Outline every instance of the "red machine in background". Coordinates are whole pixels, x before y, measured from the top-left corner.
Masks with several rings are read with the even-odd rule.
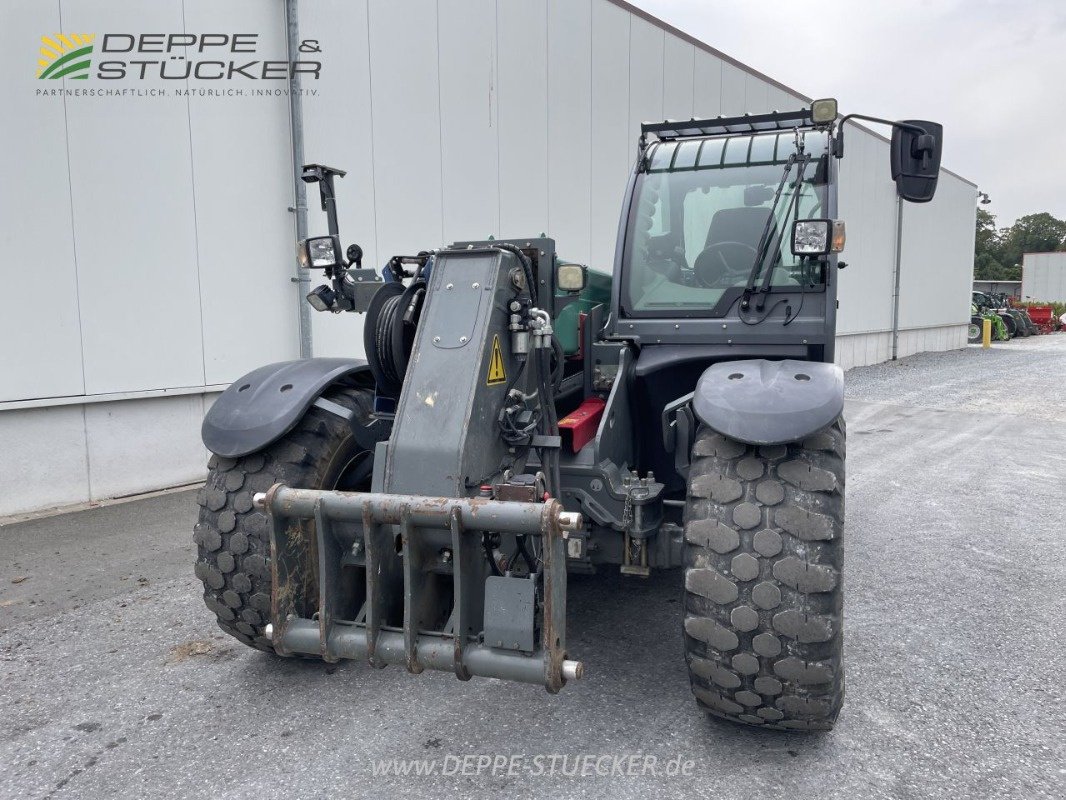
[[[1040,328],[1042,333],[1050,333],[1059,329],[1059,320],[1053,314],[1053,310],[1051,306],[1028,306],[1026,309],[1030,318],[1035,325]]]

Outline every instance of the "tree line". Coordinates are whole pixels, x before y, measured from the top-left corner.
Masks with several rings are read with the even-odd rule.
[[[996,216],[978,207],[976,215],[976,231],[974,269],[974,280],[1021,280],[1023,253],[1066,251],[1066,221],[1058,219],[1046,212],[1022,216],[1010,227],[996,228]]]

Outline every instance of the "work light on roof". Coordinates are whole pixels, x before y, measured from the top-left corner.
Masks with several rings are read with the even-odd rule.
[[[832,98],[813,100],[810,108],[812,120],[814,124],[819,125],[829,124],[836,120],[838,113],[838,107],[837,100]]]

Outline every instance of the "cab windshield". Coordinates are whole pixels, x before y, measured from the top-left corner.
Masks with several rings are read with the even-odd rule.
[[[824,289],[824,263],[798,259],[790,253],[791,224],[794,218],[826,218],[827,135],[819,132],[807,132],[804,145],[811,158],[799,183],[800,163],[793,167],[775,208],[774,198],[790,155],[797,153],[794,132],[657,143],[649,148],[648,170],[638,176],[626,239],[623,264],[622,311],[628,316],[691,315],[723,316],[748,283],[768,218],[772,221],[768,234],[768,251],[753,279],[758,286],[769,269],[771,287],[792,291]],[[793,196],[798,192],[798,207],[793,208]]]

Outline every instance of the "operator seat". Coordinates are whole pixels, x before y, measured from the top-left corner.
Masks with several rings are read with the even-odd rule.
[[[718,210],[711,219],[705,244],[705,249],[724,242],[739,242],[750,245],[753,249],[757,247],[764,228],[772,210],[768,207],[745,207]],[[774,285],[798,285],[789,272],[778,266],[774,268],[773,281]],[[777,223],[772,223],[768,232],[769,240],[772,246],[777,234]]]
[[[711,221],[706,238],[705,248],[724,242],[732,241],[750,244],[753,248],[757,246],[762,232],[771,213],[771,209],[767,207],[738,207],[716,211]],[[771,239],[776,233],[776,225],[772,225],[770,231]]]
[[[772,210],[764,207],[738,207],[718,210],[712,218],[707,234],[704,249],[692,264],[704,285],[716,285],[719,280],[730,282],[750,268],[752,253],[757,246],[763,230]],[[727,245],[715,251],[710,251],[714,246]],[[771,226],[771,236],[776,230],[776,226]]]

